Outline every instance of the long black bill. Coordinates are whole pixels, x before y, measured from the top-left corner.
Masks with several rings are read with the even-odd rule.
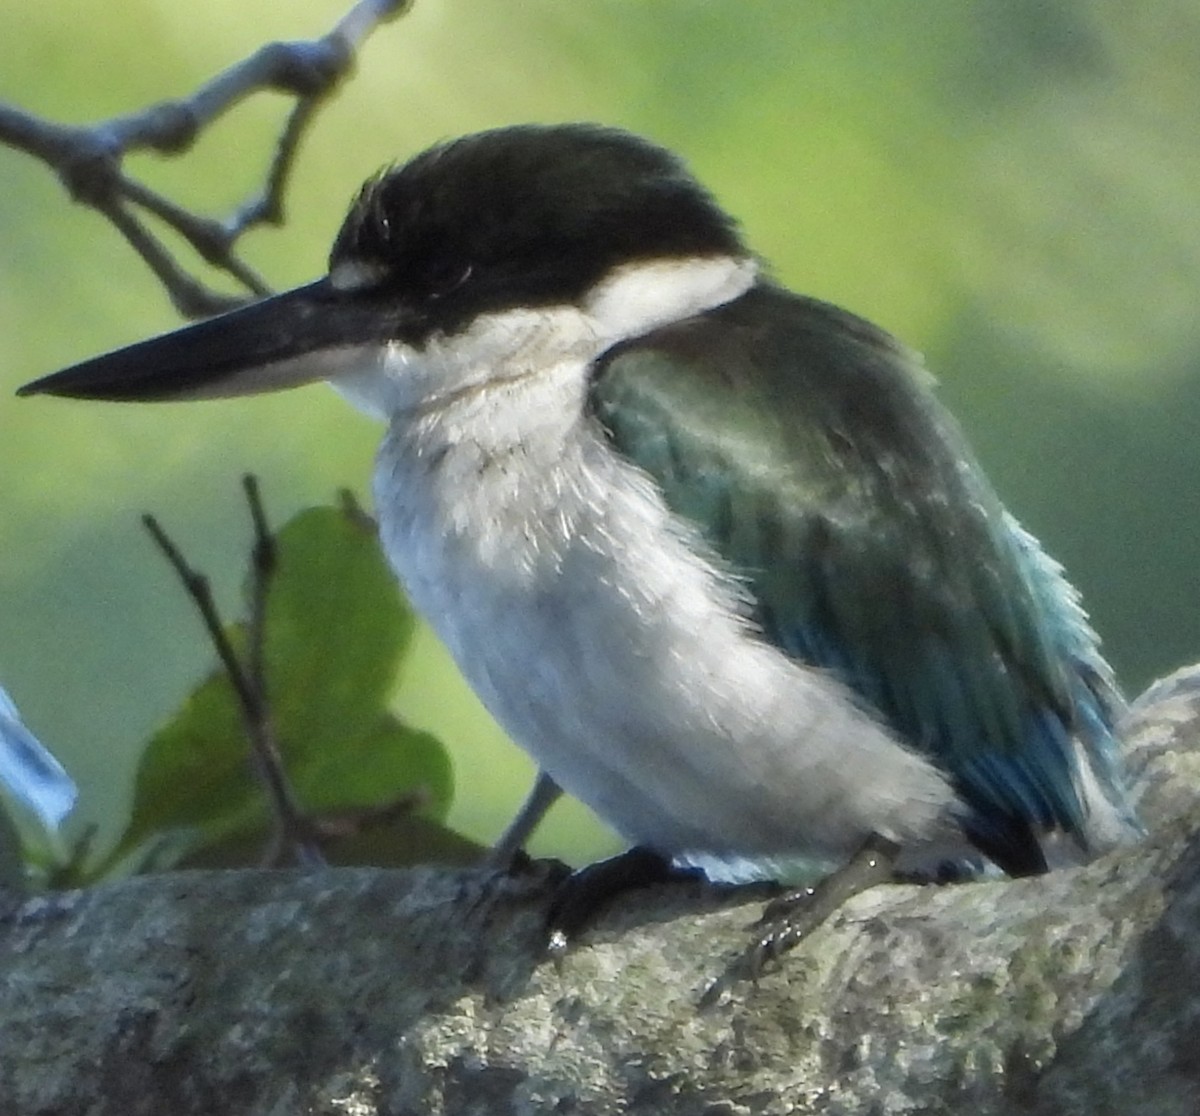
[[[17,395],[47,394],[77,398],[120,401],[163,401],[234,396],[277,390],[337,376],[358,366],[367,348],[377,349],[396,330],[397,309],[360,292],[340,291],[323,279],[231,312],[119,349],[34,381],[18,389]]]

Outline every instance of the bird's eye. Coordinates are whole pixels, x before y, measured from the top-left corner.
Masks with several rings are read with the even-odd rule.
[[[445,274],[431,276],[429,280],[428,297],[431,301],[441,299],[460,289],[467,283],[473,272],[473,265],[469,264],[451,269],[441,269]]]

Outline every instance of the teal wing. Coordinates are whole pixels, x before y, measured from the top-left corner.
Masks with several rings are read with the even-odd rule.
[[[1074,738],[1080,741],[1100,787],[1116,803],[1124,796],[1112,727],[1122,702],[1074,593],[1057,567],[1005,512],[915,358],[879,329],[831,306],[764,285],[723,307],[617,347],[597,363],[589,407],[615,448],[654,477],[673,511],[698,525],[718,554],[748,584],[763,636],[799,660],[833,671],[912,745],[950,774],[973,813],[970,832],[982,849],[1013,874],[1045,868],[1036,833],[1061,828],[1088,842],[1086,805],[1080,798]]]

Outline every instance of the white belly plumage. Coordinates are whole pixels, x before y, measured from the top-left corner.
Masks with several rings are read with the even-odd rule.
[[[461,396],[445,407],[395,419],[377,459],[376,498],[384,546],[416,608],[443,639],[469,682],[507,733],[559,783],[630,840],[683,860],[778,863],[798,858],[841,859],[875,831],[910,845],[947,837],[956,799],[940,774],[861,710],[829,675],[797,664],[754,634],[738,583],[709,559],[699,535],[667,510],[653,481],[613,452],[581,410],[582,374],[566,366],[558,376],[537,376]],[[540,417],[505,425],[505,414]]]

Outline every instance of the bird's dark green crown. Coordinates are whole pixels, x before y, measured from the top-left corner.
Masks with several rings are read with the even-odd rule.
[[[357,198],[333,246],[331,269],[345,262],[379,266],[379,293],[421,310],[426,328],[452,333],[478,314],[521,306],[573,304],[616,266],[643,260],[746,254],[733,223],[674,155],[627,132],[594,125],[574,124],[553,126],[517,126],[472,135],[430,149],[368,183]]]

